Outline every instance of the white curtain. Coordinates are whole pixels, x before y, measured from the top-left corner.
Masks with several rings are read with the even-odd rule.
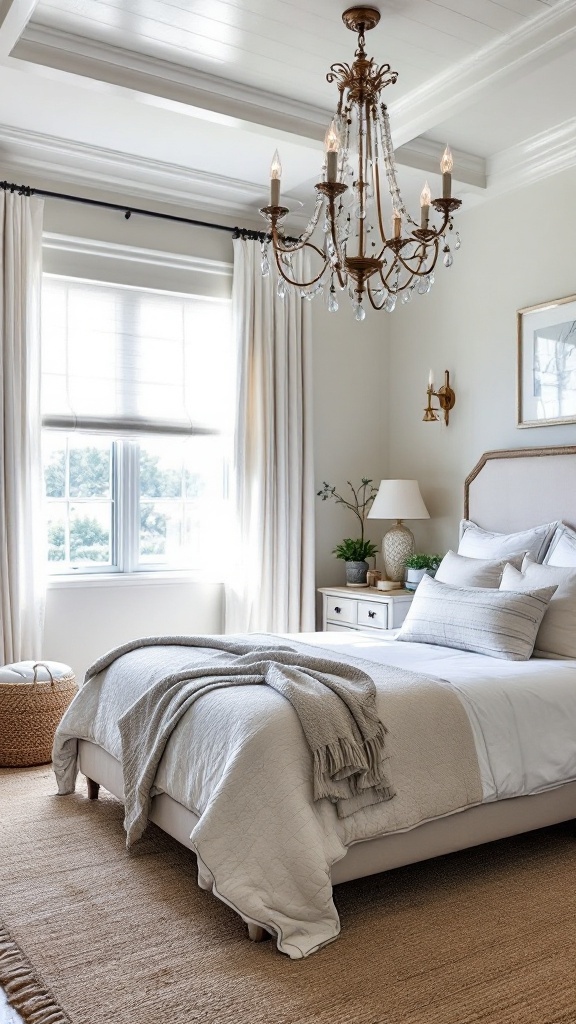
[[[41,442],[40,377],[40,304],[43,202],[36,198],[0,191],[0,228],[1,234],[0,279],[1,379],[0,402],[0,654],[4,663],[41,657],[43,608]]]
[[[260,243],[252,240],[234,239],[233,313],[238,357],[238,396],[236,421],[234,481],[237,534],[233,541],[226,592],[226,632],[264,631],[291,632],[315,630],[314,505],[310,304],[291,287],[283,300],[276,296],[277,275],[262,276]],[[294,258],[294,267],[302,264]]]

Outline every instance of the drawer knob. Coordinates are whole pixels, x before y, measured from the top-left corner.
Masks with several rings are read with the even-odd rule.
[[[376,612],[372,610],[369,610],[368,612],[368,616],[371,618],[373,618],[376,616]]]
[[[335,613],[339,614],[341,612],[341,608],[338,606],[337,605],[334,609]]]

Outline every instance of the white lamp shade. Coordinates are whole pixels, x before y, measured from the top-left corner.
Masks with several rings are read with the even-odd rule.
[[[408,519],[426,519],[430,518],[419,489],[418,481],[412,480],[387,479],[381,481],[374,501],[368,514],[368,518],[401,520]]]

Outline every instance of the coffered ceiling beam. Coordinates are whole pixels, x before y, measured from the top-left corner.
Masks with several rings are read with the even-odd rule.
[[[332,116],[332,112],[205,73],[173,64],[160,58],[138,53],[44,26],[30,25],[11,55],[22,67],[27,63],[53,69],[91,81],[95,88],[113,85],[132,92],[161,97],[185,113],[191,109],[195,116],[248,129],[253,126],[270,130],[270,135],[279,132],[291,134],[293,143],[299,138],[321,141]]]
[[[0,61],[8,56],[22,34],[37,5],[40,0],[4,0],[0,5]]]
[[[446,72],[427,82],[423,87],[408,94],[401,100],[389,106],[395,147],[401,146],[482,100],[497,94],[502,87],[519,79],[523,74],[556,58],[561,54],[576,49],[576,3],[572,0],[561,0],[555,6],[547,8],[543,13],[474,55],[469,61],[449,68]]]

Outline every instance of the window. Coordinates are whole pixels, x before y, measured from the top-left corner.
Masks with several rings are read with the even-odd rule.
[[[201,569],[212,565],[226,531],[226,488],[232,401],[232,357],[229,301],[46,275],[43,283],[42,376],[44,471],[47,513],[47,556],[50,573],[119,572],[166,569]]]

